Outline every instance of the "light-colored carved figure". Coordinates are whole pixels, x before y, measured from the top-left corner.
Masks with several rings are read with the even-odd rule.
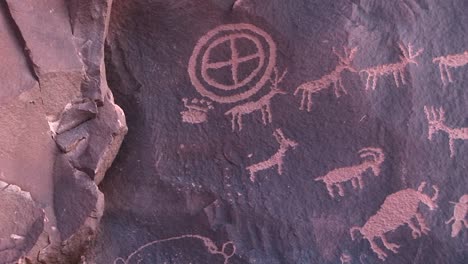
[[[286,69],[280,77],[277,68],[274,68],[274,79],[270,78],[271,86],[270,92],[258,100],[239,105],[236,106],[226,112],[225,115],[231,115],[232,129],[234,132],[237,124],[239,131],[242,130],[242,116],[248,114],[252,113],[256,111],[261,111],[263,123],[265,125],[272,122],[271,103],[272,98],[276,95],[281,94],[286,94],[286,92],[279,88],[278,89],[278,85],[282,80],[287,72]]]
[[[466,51],[460,54],[455,54],[444,56],[434,58],[433,61],[434,63],[438,63],[440,72],[441,79],[444,85],[447,85],[447,80],[448,78],[448,82],[452,83],[453,79],[448,67],[457,68],[468,64],[468,51]]]
[[[352,256],[348,253],[342,253],[340,257],[341,264],[351,264],[352,262]]]
[[[250,24],[228,24],[217,27],[210,31],[200,38],[195,47],[189,61],[188,71],[192,84],[201,95],[219,103],[235,103],[246,99],[257,93],[267,82],[272,73],[273,69],[276,64],[276,45],[270,35],[264,31]],[[219,71],[229,71],[232,80],[219,80],[215,78],[213,73]],[[243,44],[248,43],[253,47],[255,51],[244,52],[249,54],[245,54],[239,50],[241,41]],[[226,61],[221,61],[214,59],[223,51],[229,51],[230,58]],[[247,62],[256,67],[244,76],[241,69]]]
[[[250,174],[250,179],[253,183],[256,177],[255,173],[272,168],[277,165],[277,170],[278,174],[282,175],[283,167],[284,157],[287,151],[291,149],[295,149],[298,145],[298,143],[292,140],[285,137],[281,129],[277,129],[273,134],[275,138],[280,145],[278,151],[268,159],[264,161],[257,163],[247,167]]]
[[[210,239],[206,237],[198,235],[180,235],[182,236],[173,237],[165,239],[157,240],[148,243],[140,247],[129,255],[126,259],[119,257],[114,260],[114,264],[123,264],[140,263],[140,261],[136,262],[135,260],[139,253],[141,253],[145,249],[151,246],[162,243],[176,240],[185,239],[194,239],[201,240],[207,249],[210,254],[215,255],[221,255],[225,258],[223,264],[228,264],[229,259],[234,255],[236,251],[236,247],[232,241],[225,242],[222,246],[220,250],[214,242]],[[232,249],[230,250],[228,249],[229,245]],[[228,251],[233,251],[229,254]],[[129,262],[133,260],[135,262]]]
[[[441,107],[437,109],[433,107],[424,106],[424,111],[428,120],[429,125],[428,128],[428,139],[431,140],[433,139],[433,134],[439,131],[447,132],[449,139],[450,157],[454,158],[455,154],[455,140],[468,140],[468,127],[458,128],[454,128],[448,127],[445,123],[445,111]]]
[[[199,100],[195,98],[191,100],[191,103],[187,98],[183,98],[182,100],[187,110],[180,112],[182,119],[183,122],[194,124],[198,124],[207,121],[207,115],[208,111],[214,109],[212,102],[208,101],[204,99]]]
[[[453,222],[451,236],[455,237],[459,234],[463,227],[468,228],[468,221],[466,218],[468,210],[468,194],[466,194],[461,197],[460,198],[458,203],[454,202],[450,202],[450,203],[455,204],[454,213],[453,217],[446,221],[446,224],[451,224],[449,223]]]
[[[363,179],[363,175],[366,171],[370,169],[375,176],[380,176],[381,166],[385,159],[385,156],[381,148],[374,148],[370,147],[361,149],[358,153],[364,161],[360,164],[354,166],[338,168],[331,171],[324,176],[316,178],[315,181],[323,181],[326,185],[328,192],[331,197],[335,197],[333,188],[335,185],[338,189],[338,193],[340,196],[344,196],[344,190],[342,184],[346,182],[351,181],[353,187],[355,190],[358,186],[361,190],[364,186]]]
[[[410,188],[396,192],[387,196],[377,213],[369,218],[363,227],[354,227],[350,229],[350,233],[353,240],[355,239],[354,232],[359,231],[365,239],[367,239],[372,249],[380,259],[385,260],[387,255],[376,243],[375,239],[379,238],[382,240],[384,247],[396,254],[399,245],[387,241],[385,234],[398,228],[406,224],[412,229],[412,237],[415,239],[423,234],[428,234],[429,228],[426,224],[424,218],[418,210],[420,202],[428,206],[432,210],[437,208],[436,200],[438,199],[439,190],[437,186],[432,186],[435,192],[433,197],[423,193],[426,183],[422,182],[416,191]],[[415,219],[419,226],[419,229],[412,220]]]
[[[357,48],[348,49],[344,47],[344,57],[333,48],[333,52],[339,59],[339,63],[333,71],[317,80],[307,82],[302,84],[296,88],[294,95],[298,95],[302,91],[302,97],[300,105],[300,110],[306,110],[310,113],[312,106],[312,95],[326,89],[331,86],[337,98],[341,96],[341,93],[348,94],[342,82],[342,75],[343,71],[347,70],[353,72],[357,72],[357,70],[352,67],[352,62],[357,52]]]
[[[392,74],[397,87],[399,87],[401,79],[402,84],[406,84],[406,80],[405,73],[406,67],[411,63],[418,65],[418,63],[415,59],[423,52],[423,49],[418,50],[417,52],[413,54],[413,48],[411,44],[406,48],[404,44],[398,43],[399,47],[403,55],[404,56],[400,56],[400,62],[389,64],[380,65],[359,71],[367,73],[366,90],[370,89],[375,90],[377,83],[379,77]]]

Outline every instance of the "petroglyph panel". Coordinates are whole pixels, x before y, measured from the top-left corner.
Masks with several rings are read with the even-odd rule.
[[[403,43],[399,43],[398,45],[402,53],[400,57],[400,61],[396,63],[384,64],[369,68],[361,70],[360,72],[366,73],[367,77],[365,89],[367,90],[371,89],[375,91],[379,77],[389,75],[393,75],[396,86],[400,87],[400,82],[405,85],[407,81],[406,76],[406,69],[409,64],[414,64],[418,65],[416,58],[420,56],[424,49],[420,49],[413,54],[413,47],[410,43],[407,48]]]
[[[445,85],[454,81],[453,78],[451,71],[450,73],[450,68],[456,68],[464,66],[468,64],[468,51],[466,51],[460,54],[452,54],[450,55],[437,57],[433,59],[433,62],[439,64],[440,76],[442,83]]]
[[[409,188],[397,192],[387,196],[377,213],[369,218],[363,227],[354,227],[350,229],[350,233],[353,240],[355,239],[355,231],[358,231],[369,242],[372,249],[377,256],[383,261],[389,256],[382,248],[377,245],[376,240],[379,237],[385,248],[394,253],[398,253],[399,244],[388,242],[385,236],[389,232],[394,231],[401,226],[407,225],[411,228],[413,240],[425,234],[427,235],[430,230],[418,208],[420,203],[425,204],[431,211],[438,207],[436,202],[439,192],[438,186],[432,186],[435,192],[432,197],[422,192],[427,184],[423,181],[417,190]]]
[[[335,48],[333,48],[333,52],[339,59],[339,63],[332,72],[329,73],[317,80],[307,82],[302,84],[295,89],[294,95],[302,94],[300,106],[299,110],[306,110],[310,112],[312,108],[312,95],[326,89],[331,86],[334,91],[334,93],[337,98],[344,94],[348,93],[343,84],[342,77],[342,72],[346,70],[353,72],[357,72],[357,70],[352,66],[352,62],[357,52],[357,48],[348,49],[344,47],[344,56],[337,52]]]
[[[455,237],[459,235],[464,228],[468,228],[468,220],[466,219],[468,210],[468,194],[466,194],[461,197],[460,198],[458,202],[451,202],[449,203],[454,204],[453,215],[447,222],[446,220],[446,224],[452,224],[451,229],[452,227],[451,236]]]
[[[344,189],[343,184],[347,182],[351,181],[353,189],[360,188],[361,190],[364,186],[363,176],[366,171],[370,170],[376,177],[380,175],[382,163],[384,162],[385,156],[381,148],[377,148],[369,147],[361,149],[358,153],[363,160],[360,164],[352,166],[339,168],[333,170],[328,173],[324,176],[316,178],[315,177],[315,181],[321,181],[325,183],[329,195],[333,198],[335,197],[335,192],[334,187],[338,188],[338,193],[340,196],[344,196]]]
[[[253,183],[256,179],[256,173],[265,170],[276,167],[278,175],[282,175],[283,172],[284,158],[288,150],[294,149],[298,146],[297,142],[286,137],[284,135],[281,129],[276,129],[273,135],[278,143],[279,147],[276,153],[266,160],[257,163],[249,166],[248,165],[247,169],[250,175],[250,179]]]
[[[184,239],[193,239],[201,241],[208,252],[213,255],[221,255],[224,259],[223,264],[229,264],[229,260],[236,252],[236,248],[233,242],[229,241],[223,244],[220,248],[209,238],[199,235],[187,234],[188,235],[183,235],[164,239],[156,240],[150,242],[143,245],[134,251],[126,258],[119,257],[114,260],[113,264],[125,264],[140,263],[142,260],[142,255],[143,251],[150,247],[163,243]]]
[[[235,103],[246,99],[257,93],[268,81],[276,64],[276,44],[268,33],[251,24],[245,24],[229,24],[220,26],[210,31],[200,38],[195,47],[189,61],[188,71],[192,84],[201,95],[219,103]],[[242,41],[246,41],[254,47],[253,52],[244,55],[239,44]],[[215,76],[216,71],[223,71],[228,73],[229,80],[226,78],[216,79]],[[229,54],[227,59],[216,60],[216,53]],[[241,68],[250,63],[256,66],[247,69],[248,73],[242,76],[243,70]]]
[[[443,108],[438,108],[425,106],[424,111],[428,121],[428,139],[432,141],[435,133],[440,132],[444,132],[448,135],[449,141],[450,157],[454,157],[456,153],[455,144],[456,140],[468,140],[468,127],[460,128],[453,128],[445,124],[445,112]]]

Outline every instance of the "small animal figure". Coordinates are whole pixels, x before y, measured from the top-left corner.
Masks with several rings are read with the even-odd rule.
[[[207,121],[207,114],[209,110],[214,109],[212,102],[204,100],[204,99],[199,100],[195,98],[191,100],[191,104],[187,98],[183,98],[182,100],[187,110],[185,111],[180,112],[182,119],[183,122],[194,124],[198,124]]]
[[[365,90],[369,90],[371,87],[374,91],[379,77],[392,74],[397,87],[400,85],[399,78],[403,84],[406,84],[405,71],[406,67],[411,63],[418,65],[417,61],[415,60],[423,51],[423,49],[418,50],[414,55],[413,52],[412,45],[408,45],[408,50],[403,43],[398,43],[399,47],[402,52],[403,56],[400,56],[400,62],[389,64],[380,65],[366,69],[360,71],[368,74],[367,79]],[[372,85],[370,84],[372,80]]]
[[[272,85],[270,92],[258,100],[252,102],[248,102],[244,104],[236,106],[226,112],[225,115],[231,115],[232,129],[235,132],[236,124],[240,132],[242,129],[242,116],[248,114],[252,113],[256,111],[261,111],[262,115],[263,124],[265,125],[272,122],[271,101],[274,96],[278,94],[286,94],[286,92],[279,88],[278,89],[278,84],[282,81],[287,72],[286,70],[280,77],[276,68],[274,70],[275,75],[274,79],[269,78]]]
[[[468,64],[468,51],[466,51],[460,54],[456,54],[438,57],[433,59],[433,62],[439,64],[440,73],[441,79],[444,85],[447,85],[447,80],[448,78],[448,82],[452,83],[453,79],[451,74],[449,70],[449,67],[455,68],[463,66]]]
[[[458,128],[454,128],[448,127],[445,123],[445,112],[442,108],[436,109],[434,107],[430,107],[424,106],[424,111],[429,123],[428,130],[428,139],[431,140],[433,139],[433,134],[439,131],[447,132],[449,139],[450,156],[452,159],[455,155],[455,140],[468,140],[468,127]]]
[[[445,224],[449,224],[453,221],[451,237],[455,237],[459,234],[463,227],[468,228],[468,220],[467,222],[466,217],[468,210],[468,194],[466,194],[461,197],[460,198],[458,203],[454,202],[450,202],[450,203],[455,204],[454,213],[453,217],[449,219]]]
[[[344,87],[342,83],[342,72],[346,70],[353,72],[357,72],[357,70],[352,67],[352,62],[357,52],[357,48],[349,49],[344,49],[344,56],[340,55],[333,47],[333,52],[339,59],[339,63],[333,71],[317,80],[307,82],[302,84],[296,88],[294,95],[296,95],[302,92],[302,97],[300,106],[300,110],[305,110],[307,104],[307,111],[310,112],[312,107],[312,95],[326,89],[332,85],[335,95],[337,98],[341,96],[340,91],[344,94],[348,94]]]
[[[331,171],[324,176],[316,178],[315,177],[315,181],[323,181],[326,185],[328,192],[331,197],[335,197],[333,188],[335,185],[338,189],[338,193],[340,196],[344,196],[344,190],[342,184],[351,180],[353,188],[357,188],[359,186],[361,190],[364,186],[363,180],[362,178],[364,173],[369,169],[373,172],[375,176],[379,176],[381,170],[381,166],[385,159],[385,156],[381,148],[372,148],[370,147],[361,149],[358,153],[362,159],[370,158],[367,160],[365,160],[360,164],[348,167],[344,167],[335,169]]]
[[[418,211],[420,202],[428,206],[432,210],[438,208],[436,202],[439,192],[438,186],[432,186],[435,192],[432,198],[423,192],[427,182],[422,182],[416,191],[410,188],[402,190],[387,196],[377,213],[369,218],[363,227],[351,227],[350,232],[353,241],[355,239],[354,232],[358,231],[362,234],[364,238],[368,240],[372,249],[380,259],[385,260],[387,255],[375,242],[375,238],[380,238],[386,248],[394,253],[398,252],[399,245],[387,241],[385,234],[391,231],[395,231],[399,227],[406,224],[412,229],[412,237],[415,239],[421,235],[421,233],[428,234],[429,228],[426,224],[423,217]],[[419,229],[412,221],[414,218],[419,225]]]
[[[250,179],[253,183],[255,180],[255,174],[259,171],[265,170],[277,166],[278,174],[282,175],[283,169],[284,156],[289,149],[295,149],[298,145],[298,143],[292,140],[285,137],[281,129],[277,129],[273,134],[280,146],[277,152],[268,159],[264,161],[248,166],[247,169],[250,174]]]

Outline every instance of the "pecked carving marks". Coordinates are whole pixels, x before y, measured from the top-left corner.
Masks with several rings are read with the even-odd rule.
[[[424,106],[424,111],[429,123],[428,128],[428,139],[431,140],[433,139],[433,134],[439,132],[447,132],[449,139],[450,156],[452,159],[455,155],[455,140],[468,140],[468,127],[458,128],[451,128],[445,124],[445,111],[441,107],[437,109],[433,107]]]
[[[186,109],[185,111],[180,112],[182,119],[182,121],[187,123],[196,124],[202,123],[207,121],[208,117],[208,111],[214,109],[214,107],[211,102],[204,99],[198,100],[200,99],[192,99],[190,102],[187,98],[183,98],[182,100]]]
[[[433,62],[439,64],[440,76],[441,79],[444,85],[445,85],[449,84],[447,82],[451,83],[453,82],[453,78],[449,68],[456,68],[461,67],[468,64],[468,51],[466,51],[460,54],[454,54],[445,56],[437,57],[433,59]]]
[[[331,197],[335,197],[333,188],[335,185],[338,189],[338,193],[340,196],[344,196],[344,190],[342,184],[351,180],[353,188],[357,188],[358,186],[362,189],[364,185],[362,177],[365,172],[370,169],[374,174],[375,176],[379,176],[381,171],[381,166],[385,159],[385,156],[381,148],[373,148],[369,147],[361,149],[358,153],[362,159],[370,158],[369,160],[365,160],[360,164],[348,167],[338,168],[331,171],[324,176],[316,178],[315,181],[323,181],[326,185],[328,192]]]
[[[415,59],[423,52],[423,49],[418,50],[416,53],[413,53],[413,48],[411,44],[408,45],[408,49],[403,43],[398,43],[399,47],[402,53],[402,57],[400,54],[400,61],[396,63],[380,65],[359,71],[362,72],[367,73],[367,79],[365,89],[368,90],[370,89],[375,90],[377,83],[379,77],[392,74],[393,75],[396,86],[399,87],[401,79],[402,84],[406,84],[406,80],[405,73],[407,65],[411,63],[418,65],[418,63]]]
[[[277,170],[278,174],[282,175],[283,169],[284,158],[287,151],[291,149],[295,149],[298,145],[298,143],[292,140],[285,137],[281,129],[276,129],[273,135],[279,144],[280,146],[276,153],[272,155],[269,159],[246,167],[250,174],[250,179],[253,183],[255,181],[257,172],[273,168],[277,165]]]
[[[242,130],[242,116],[248,114],[258,111],[261,111],[263,124],[265,125],[272,122],[271,103],[272,98],[279,94],[286,94],[286,92],[279,88],[278,89],[278,84],[282,81],[287,71],[284,71],[280,77],[277,68],[274,68],[275,78],[270,78],[271,86],[270,92],[258,100],[239,105],[236,106],[226,112],[225,115],[231,115],[232,129],[234,132],[237,124],[239,131]]]
[[[228,264],[230,259],[236,252],[236,248],[233,242],[231,241],[224,243],[220,250],[212,240],[204,236],[187,234],[188,235],[183,235],[175,237],[167,238],[168,239],[155,240],[144,245],[140,247],[129,255],[126,259],[119,257],[114,260],[113,264],[131,264],[130,261],[135,259],[137,255],[147,248],[154,245],[167,242],[183,239],[194,239],[201,240],[206,248],[210,254],[215,255],[221,255],[225,258],[223,264]],[[231,249],[228,248],[231,247]]]
[[[367,222],[361,227],[354,227],[350,229],[350,233],[353,240],[355,239],[354,232],[359,231],[365,239],[367,239],[373,251],[377,254],[380,259],[385,260],[388,255],[376,244],[375,239],[379,238],[382,240],[384,247],[394,253],[398,252],[399,245],[387,241],[385,234],[396,229],[401,226],[406,224],[412,229],[412,237],[415,239],[423,234],[428,234],[429,228],[426,224],[423,216],[419,213],[418,209],[420,202],[428,206],[432,210],[437,208],[436,200],[438,199],[439,190],[437,186],[433,186],[435,193],[432,197],[423,193],[426,183],[422,182],[417,190],[409,188],[394,193],[387,196],[377,213],[369,218]],[[414,218],[419,225],[419,229],[413,222]]]
[[[454,202],[449,202],[455,205],[453,217],[451,217],[447,222],[446,220],[446,224],[449,224],[453,222],[451,235],[452,237],[456,237],[461,231],[463,227],[468,228],[468,221],[466,218],[468,210],[468,194],[466,194],[461,197],[460,198],[458,203]]]
[[[344,56],[337,52],[335,48],[333,48],[333,52],[339,59],[339,63],[333,71],[317,80],[307,82],[302,84],[295,89],[294,95],[297,95],[302,92],[302,97],[300,105],[300,110],[306,110],[310,113],[312,106],[312,95],[319,92],[332,86],[336,97],[340,97],[341,93],[348,94],[342,83],[342,72],[346,70],[353,72],[357,72],[357,70],[352,66],[352,62],[357,52],[357,48],[350,49],[344,48]]]
[[[264,31],[250,24],[226,24],[218,27],[210,31],[202,37],[197,43],[189,60],[188,71],[192,84],[201,95],[219,103],[235,103],[246,99],[257,93],[268,81],[276,64],[276,45],[270,35]],[[229,48],[230,52],[230,59],[226,61],[214,61],[213,54],[219,50],[218,48],[226,44]],[[250,42],[256,51],[246,55],[241,55],[238,43],[242,40]],[[213,77],[212,71],[230,70],[231,80],[218,80]],[[240,70],[243,64],[248,62],[255,63],[255,68],[249,72],[246,77],[241,77]]]

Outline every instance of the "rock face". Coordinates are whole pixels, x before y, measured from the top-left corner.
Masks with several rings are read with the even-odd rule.
[[[0,95],[0,219],[0,263],[76,263],[87,264],[185,263],[256,264],[365,263],[413,264],[464,263],[468,257],[466,222],[468,186],[465,165],[468,161],[467,129],[468,67],[467,2],[463,0],[348,1],[158,0],[7,0],[0,3],[0,54],[4,62],[0,69],[1,84]]]
[[[0,67],[2,86],[0,90],[0,118],[2,125],[0,129],[0,185],[2,192],[0,226],[0,263],[77,263],[94,237],[104,209],[104,196],[97,187],[116,155],[127,129],[123,112],[115,103],[106,82],[104,60],[104,41],[107,30],[111,1],[75,1],[78,5],[72,1],[50,0],[44,1],[3,1],[0,6],[1,55],[4,63]],[[87,18],[90,6],[95,13],[91,20]]]
[[[452,223],[444,224],[455,213],[451,201],[463,205],[458,199],[468,191],[465,165],[468,160],[466,128],[458,130],[441,129],[466,127],[468,68],[468,41],[465,28],[468,18],[461,10],[467,7],[465,1],[196,1],[115,0],[112,9],[106,51],[107,79],[128,119],[129,133],[114,164],[100,186],[106,198],[106,207],[96,245],[86,258],[97,263],[300,263],[463,263],[467,257],[467,233],[463,227],[456,237],[451,237]],[[453,82],[443,83],[436,58],[460,53],[458,62],[446,59]],[[210,249],[199,239],[183,235],[199,235],[211,240],[216,245]],[[454,141],[454,154],[450,156],[449,135]],[[441,117],[440,106],[445,110],[445,121]],[[232,242],[222,251],[222,244]]]

